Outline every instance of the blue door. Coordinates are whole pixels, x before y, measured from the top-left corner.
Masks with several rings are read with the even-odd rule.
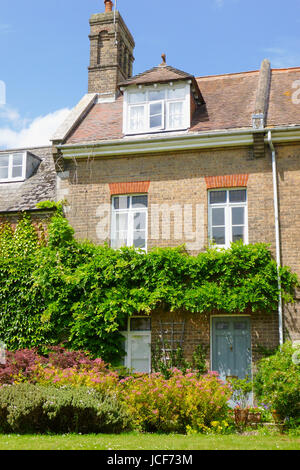
[[[247,376],[251,377],[251,341],[250,318],[244,317],[214,317],[212,323],[212,370],[219,372],[221,380],[234,376],[242,379]]]

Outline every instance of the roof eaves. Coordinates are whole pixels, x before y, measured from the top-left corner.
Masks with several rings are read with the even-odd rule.
[[[51,137],[52,142],[61,142],[65,141],[70,134],[79,123],[86,115],[95,103],[98,95],[95,93],[91,93],[89,94],[85,94],[78,104],[76,105],[55,133],[52,138]]]

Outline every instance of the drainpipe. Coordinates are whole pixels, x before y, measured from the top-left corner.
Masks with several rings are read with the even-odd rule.
[[[276,157],[276,153],[274,145],[272,141],[272,135],[271,131],[268,131],[268,140],[269,146],[271,150],[272,156],[272,164],[273,184],[274,202],[275,224],[276,250],[277,274],[279,295],[278,302],[279,333],[279,341],[281,346],[283,343],[283,320],[282,303],[281,284],[280,269],[281,265],[280,244],[279,216],[278,201],[278,191],[277,172]]]

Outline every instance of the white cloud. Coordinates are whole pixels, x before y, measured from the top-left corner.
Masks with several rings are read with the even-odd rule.
[[[224,4],[224,0],[215,0],[215,4],[219,7],[222,7]]]
[[[0,127],[0,148],[16,148],[41,146],[50,144],[50,139],[60,125],[66,118],[70,111],[69,109],[65,108],[43,116],[38,117],[33,120],[22,119],[17,111],[9,108],[4,111],[0,109],[0,116],[6,120],[9,121],[5,127]]]

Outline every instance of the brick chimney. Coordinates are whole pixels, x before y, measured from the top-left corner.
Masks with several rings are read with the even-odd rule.
[[[90,53],[89,78],[88,89],[89,93],[99,93],[99,101],[110,101],[116,98],[118,91],[117,84],[132,76],[132,67],[134,59],[133,52],[135,45],[134,40],[119,12],[113,12],[113,2],[110,0],[104,0],[105,12],[92,15],[90,19]]]

